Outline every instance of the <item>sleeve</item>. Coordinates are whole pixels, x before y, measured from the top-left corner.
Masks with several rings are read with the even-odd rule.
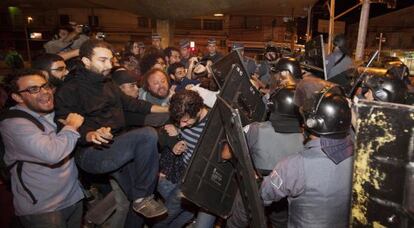
[[[210,108],[212,108],[213,107],[215,103],[217,98],[216,95],[220,92],[218,91],[213,91],[200,87],[200,84],[191,87],[191,90],[198,92],[199,94],[203,99],[203,103]]]
[[[251,149],[254,148],[257,143],[258,139],[258,123],[251,123],[253,124],[246,125],[244,128],[245,136],[246,134],[246,139],[249,149],[251,152],[251,153],[255,152]]]
[[[261,196],[265,204],[267,205],[274,201],[278,201],[285,197],[295,197],[301,194],[304,190],[305,185],[305,181],[303,163],[303,157],[298,154],[296,154],[286,158],[278,163],[270,175],[265,177],[262,183],[260,191]]]
[[[54,97],[55,101],[55,121],[58,125],[58,129],[60,129],[64,126],[57,120],[61,119],[65,119],[69,113],[76,113],[82,115],[84,118],[84,123],[79,127],[78,131],[81,136],[78,142],[83,145],[88,144],[86,141],[86,135],[88,132],[96,130],[93,123],[91,119],[86,116],[81,108],[80,103],[81,103],[77,92],[72,90],[71,88],[63,87],[58,90]]]
[[[54,132],[46,133],[41,130],[30,121],[22,118],[15,118],[4,120],[1,125],[2,129],[1,130],[6,150],[6,154],[10,152],[9,160],[19,160],[43,163],[51,165],[58,163],[69,155],[75,147],[79,134],[70,127],[65,127],[58,133]]]
[[[172,149],[177,142],[179,142],[178,138],[177,137],[169,136],[166,131],[162,128],[161,127],[158,131],[158,135],[160,147],[160,151],[163,151],[163,148],[167,147],[171,149],[172,151]]]
[[[118,88],[118,93],[120,96],[122,104],[124,111],[135,112],[139,113],[146,114],[150,113],[151,111],[152,104],[151,103],[140,99],[136,99],[126,95]]]

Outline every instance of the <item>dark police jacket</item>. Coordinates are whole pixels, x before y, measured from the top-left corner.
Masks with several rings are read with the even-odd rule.
[[[84,123],[78,130],[81,135],[79,142],[81,144],[86,144],[85,135],[90,131],[94,131],[102,127],[111,127],[112,134],[116,135],[124,131],[127,126],[124,115],[124,111],[135,112],[145,114],[150,112],[152,104],[142,100],[135,99],[126,95],[110,80],[101,75],[90,71],[84,68],[80,68],[72,79],[64,83],[62,87],[58,89],[55,95],[55,111],[57,119],[65,119],[69,113],[78,113],[84,117]]]

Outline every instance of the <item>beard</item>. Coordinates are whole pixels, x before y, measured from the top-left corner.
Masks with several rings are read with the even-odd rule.
[[[150,90],[148,91],[152,96],[157,98],[160,99],[164,99],[168,97],[169,93],[168,87],[166,90],[166,94],[165,95],[161,95],[158,93],[156,93]]]

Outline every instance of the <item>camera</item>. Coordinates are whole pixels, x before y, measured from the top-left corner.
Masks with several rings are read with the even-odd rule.
[[[97,32],[96,35],[96,39],[100,40],[104,40],[106,38],[106,34],[103,32]]]
[[[91,29],[89,25],[79,25],[81,28],[81,33],[87,35],[91,32]]]

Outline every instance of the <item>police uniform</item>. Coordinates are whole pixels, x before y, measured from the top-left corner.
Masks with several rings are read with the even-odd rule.
[[[352,171],[353,157],[351,156],[336,164],[322,151],[320,139],[316,138],[306,143],[304,151],[288,157],[277,164],[271,175],[265,178],[261,186],[261,196],[266,204],[288,197],[289,207],[289,216],[288,227],[313,227],[317,228],[344,227],[348,227],[349,213],[349,208],[351,193]]]
[[[216,51],[213,55],[211,53],[207,53],[203,58],[203,59],[207,59],[213,61],[211,62],[215,63],[223,57],[224,56],[220,53]],[[208,46],[211,45],[216,45],[216,40],[213,38],[209,38],[207,42]]]

